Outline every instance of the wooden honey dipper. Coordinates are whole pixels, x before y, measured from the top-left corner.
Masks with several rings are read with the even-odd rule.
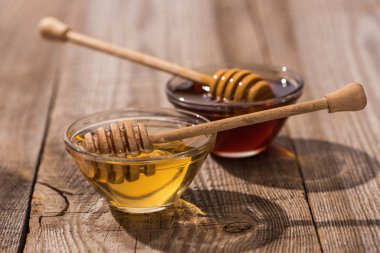
[[[120,58],[127,59],[137,63],[183,77],[194,81],[198,83],[209,85],[209,94],[212,99],[219,102],[223,101],[226,102],[232,101],[237,102],[250,102],[272,98],[275,96],[269,83],[261,78],[258,74],[253,73],[249,70],[242,70],[237,68],[227,69],[222,69],[215,72],[212,76],[183,67],[157,58],[152,56],[121,47],[83,34],[72,31],[66,24],[52,17],[45,17],[40,21],[39,28],[41,34],[47,38],[70,42],[116,56]]]
[[[165,132],[148,135],[146,128],[142,123],[128,121],[109,124],[109,129],[98,128],[95,133],[87,132],[84,137],[84,147],[87,151],[100,154],[123,156],[129,154],[133,156],[137,156],[142,152],[148,153],[152,151],[153,147],[152,143],[162,143],[189,138],[200,135],[210,134],[231,129],[277,119],[326,109],[331,113],[342,111],[356,111],[364,108],[367,102],[365,92],[361,84],[355,83],[351,83],[336,91],[328,94],[322,98],[285,106],[228,118],[192,126],[177,129]]]

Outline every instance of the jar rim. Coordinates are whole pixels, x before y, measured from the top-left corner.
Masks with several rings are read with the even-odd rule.
[[[192,147],[188,150],[174,154],[167,155],[154,157],[135,158],[121,157],[111,156],[107,157],[97,154],[91,153],[79,148],[79,146],[75,144],[71,141],[73,136],[74,136],[79,132],[83,130],[83,128],[79,130],[72,134],[69,133],[73,127],[81,122],[101,115],[105,115],[113,113],[141,112],[150,113],[178,113],[186,115],[191,117],[195,120],[196,119],[202,120],[204,124],[210,121],[208,119],[198,114],[185,110],[172,108],[142,107],[128,107],[130,108],[108,110],[95,113],[82,117],[78,119],[69,125],[65,130],[63,138],[65,146],[70,150],[83,156],[87,159],[99,162],[116,163],[129,163],[127,164],[142,163],[146,164],[155,163],[168,159],[184,159],[194,155],[202,152],[208,148],[215,141],[216,137],[216,133],[204,135],[208,138],[198,147]]]
[[[176,97],[174,92],[169,88],[176,79],[185,79],[176,75],[172,76],[166,83],[166,94],[170,102],[183,108],[192,108],[196,106],[204,110],[227,109],[245,108],[249,108],[257,106],[261,106],[270,104],[274,106],[281,103],[285,103],[289,101],[299,97],[301,94],[304,86],[304,82],[302,77],[297,73],[289,69],[285,66],[280,67],[272,65],[266,65],[250,63],[242,63],[239,65],[249,66],[255,70],[261,72],[265,71],[277,73],[283,73],[290,77],[294,80],[296,85],[297,85],[295,89],[289,92],[273,98],[260,101],[250,102],[235,102],[225,103],[207,102],[203,102],[188,100],[181,99]],[[205,68],[205,66],[195,69],[201,70]]]

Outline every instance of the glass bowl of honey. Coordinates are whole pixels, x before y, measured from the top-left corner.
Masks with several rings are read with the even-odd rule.
[[[210,87],[174,75],[167,83],[166,88],[167,99],[177,108],[189,110],[206,118],[212,121],[268,109],[278,107],[295,103],[302,93],[303,87],[303,80],[300,75],[284,67],[278,67],[253,64],[227,64],[226,68],[231,67],[250,70],[254,73],[260,75],[262,79],[268,82],[274,94],[273,98],[258,101],[248,102],[222,102],[213,100],[209,95]],[[258,154],[263,151],[269,146],[280,130],[287,119],[285,118],[220,132],[217,135],[215,147],[212,153],[218,156],[231,158],[248,157]],[[198,68],[199,71],[212,74],[221,67],[213,66]]]
[[[150,153],[141,153],[136,156],[126,153],[123,157],[113,155],[112,152],[108,155],[87,152],[83,147],[84,135],[89,132],[93,132],[100,127],[107,129],[110,123],[128,121],[133,121],[145,124],[148,134],[209,122],[206,118],[194,113],[182,110],[174,109],[139,108],[108,111],[87,116],[75,122],[69,126],[64,135],[64,141],[67,151],[74,159],[76,164],[89,183],[93,187],[106,198],[110,206],[120,211],[131,213],[148,213],[162,210],[171,205],[191,183],[197,172],[201,167],[215,142],[216,134],[204,135],[173,142],[158,144],[153,144],[154,150]]]

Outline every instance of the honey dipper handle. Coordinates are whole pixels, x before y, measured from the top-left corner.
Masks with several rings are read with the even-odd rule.
[[[202,73],[177,65],[143,53],[138,52],[115,45],[71,30],[67,25],[55,18],[51,17],[44,17],[39,24],[39,31],[45,38],[58,40],[72,42],[79,45],[96,50],[138,63],[149,67],[173,74],[201,83],[210,85],[213,81],[212,77],[206,74]]]
[[[316,111],[328,109],[330,113],[342,111],[354,111],[363,109],[366,105],[366,96],[362,85],[356,83],[352,83],[334,92],[327,95],[323,98],[285,106],[257,112],[233,117],[228,118],[211,122],[178,129],[158,134],[150,135],[150,138],[153,143],[159,143],[189,138],[194,136],[214,133],[240,127],[277,119]]]

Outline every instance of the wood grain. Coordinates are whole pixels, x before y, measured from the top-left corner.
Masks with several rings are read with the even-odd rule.
[[[380,91],[378,87],[380,59],[380,4],[377,0],[265,1],[171,1],[167,0],[151,1],[130,0],[126,1],[53,1],[39,0],[35,1],[0,1],[0,8],[0,157],[0,252],[112,252],[116,251],[193,252],[239,252],[246,251],[271,252],[380,252],[380,153],[380,119],[377,112],[380,99]],[[368,105],[364,112],[331,115],[319,113],[289,119],[286,127],[269,150],[256,157],[234,160],[210,157],[180,201],[172,208],[160,213],[145,215],[129,215],[110,210],[105,202],[85,181],[63,148],[62,134],[66,126],[81,116],[103,110],[141,105],[169,106],[163,90],[169,75],[75,46],[44,42],[35,30],[39,19],[47,15],[56,16],[77,29],[91,35],[189,67],[203,66],[235,62],[253,62],[288,66],[304,74],[306,86],[303,100],[317,98],[349,82],[357,81],[366,85]],[[34,187],[34,174],[39,169]]]
[[[136,65],[74,46],[66,45],[59,80],[59,88],[46,143],[46,147],[41,165],[33,198],[30,226],[25,252],[59,251],[64,252],[81,251],[212,251],[231,251],[254,250],[267,252],[281,250],[318,252],[320,249],[294,154],[284,147],[274,148],[259,158],[232,161],[209,158],[187,193],[184,201],[178,203],[176,208],[157,214],[138,216],[110,212],[104,200],[88,186],[65,151],[61,142],[61,134],[66,126],[78,117],[97,111],[134,105],[167,105],[163,85],[169,76]],[[231,36],[243,42],[231,57],[232,38],[221,39],[226,35],[220,28],[221,24],[233,28],[241,22],[252,22],[245,12],[230,24],[230,10],[243,10],[246,6],[244,2],[214,1],[149,2],[135,1],[120,1],[117,6],[103,1],[79,2],[74,9],[81,10],[81,15],[74,12],[64,21],[84,33],[108,39],[120,45],[159,56],[189,67],[241,59],[264,61],[257,40],[257,29],[231,29]],[[261,179],[275,186],[281,183],[271,171],[276,165],[286,169],[291,178],[286,184],[294,185],[293,190],[259,185],[253,182]],[[113,24],[120,24],[116,29],[109,29]],[[283,146],[290,148],[286,137]]]
[[[380,200],[379,151],[379,128],[380,120],[375,111],[378,105],[380,91],[375,76],[379,79],[379,72],[373,68],[379,66],[380,42],[380,3],[375,1],[319,1],[315,2],[295,1],[284,1],[280,4],[268,1],[258,3],[261,19],[271,21],[264,24],[265,35],[272,61],[280,65],[289,63],[303,72],[306,85],[305,97],[314,97],[349,80],[356,80],[364,83],[367,90],[369,105],[363,112],[352,114],[338,114],[331,117],[323,114],[307,116],[290,120],[287,127],[297,154],[310,205],[323,251],[328,252],[380,252]],[[305,121],[313,123],[305,125]]]
[[[17,251],[23,245],[28,227],[30,207],[30,201],[35,171],[39,163],[49,112],[53,97],[57,68],[55,51],[51,45],[41,46],[39,36],[34,33],[35,22],[47,12],[59,15],[64,15],[63,9],[59,12],[55,4],[39,1],[0,1],[0,8],[0,130],[0,228],[0,252],[6,252]]]

